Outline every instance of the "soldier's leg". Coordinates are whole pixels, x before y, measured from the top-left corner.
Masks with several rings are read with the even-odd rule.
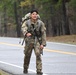
[[[40,44],[38,42],[37,45],[35,47],[34,52],[35,50],[36,60],[36,65],[37,73],[42,73],[42,61],[40,51]]]
[[[24,74],[26,72],[27,74],[29,65],[32,52],[33,46],[31,45],[32,46],[27,46],[26,44],[24,52],[25,55],[24,58],[24,66],[23,64],[24,68]]]

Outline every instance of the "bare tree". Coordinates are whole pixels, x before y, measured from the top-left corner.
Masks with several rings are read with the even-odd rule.
[[[4,16],[4,36],[7,36],[7,18],[6,14],[7,16],[6,11],[6,6],[4,4],[4,10],[3,14],[4,12],[3,18]]]

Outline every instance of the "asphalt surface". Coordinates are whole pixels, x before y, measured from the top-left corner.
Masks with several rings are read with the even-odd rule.
[[[51,42],[47,42],[47,46],[44,48],[44,52],[42,58],[43,67],[43,71],[44,75],[76,75],[76,45],[72,45],[59,43]],[[25,75],[23,73],[23,63],[24,55],[23,51],[24,49],[24,45],[23,47],[20,43],[19,45],[19,41],[23,41],[22,40],[22,39],[20,40],[20,38],[14,38],[4,37],[0,37],[0,68],[12,74],[13,75],[17,75],[17,74],[21,75]],[[35,66],[36,61],[35,63],[36,59],[33,51],[32,55],[29,68],[29,74],[27,75],[33,74],[31,75],[36,75],[36,64]]]

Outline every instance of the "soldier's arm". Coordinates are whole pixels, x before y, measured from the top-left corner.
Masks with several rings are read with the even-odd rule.
[[[21,28],[21,30],[24,36],[27,34],[27,29],[28,29],[26,24],[26,20],[22,25]]]
[[[42,45],[46,46],[46,28],[44,23],[42,22],[41,30],[42,34],[42,38],[41,36],[42,40]]]

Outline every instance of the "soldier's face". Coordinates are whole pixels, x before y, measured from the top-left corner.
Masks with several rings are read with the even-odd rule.
[[[31,19],[36,20],[37,19],[37,15],[39,15],[35,12],[34,11],[31,15]]]

